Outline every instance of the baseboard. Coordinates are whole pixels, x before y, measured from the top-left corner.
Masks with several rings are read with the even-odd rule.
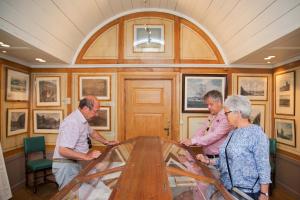
[[[20,189],[21,188],[25,186],[25,179],[13,185],[11,185],[11,188],[12,192],[16,192],[15,191]]]
[[[296,199],[300,199],[300,194],[296,191],[288,187],[284,184],[279,181],[276,181],[276,185],[283,188],[287,191],[288,191],[290,195],[295,197]]]

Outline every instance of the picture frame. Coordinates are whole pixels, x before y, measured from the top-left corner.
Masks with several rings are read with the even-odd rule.
[[[250,117],[250,121],[253,125],[254,124],[261,126],[264,131],[265,129],[266,113],[266,105],[264,104],[252,104],[251,107],[252,109]]]
[[[60,106],[61,102],[60,87],[60,77],[58,76],[38,76],[40,77],[36,77],[35,81],[36,87],[36,105],[39,106]]]
[[[9,137],[21,134],[29,132],[28,131],[28,109],[26,108],[8,108],[7,111],[7,137]]]
[[[164,52],[165,47],[164,30],[164,25],[157,25],[146,24],[142,25],[135,25],[133,26],[134,30],[133,32],[134,34],[133,52]]]
[[[33,110],[33,132],[36,133],[58,133],[59,127],[63,120],[63,110]]]
[[[287,72],[275,75],[275,114],[291,115],[295,115],[295,71],[290,71],[292,72]]]
[[[296,147],[296,135],[295,120],[293,119],[289,119],[275,118],[275,135],[277,142],[282,144],[294,147]]]
[[[237,94],[240,95],[246,96],[250,99],[248,100],[260,100],[267,101],[268,99],[268,77],[266,76],[238,76],[237,79]]]
[[[94,130],[109,131],[111,130],[111,107],[109,106],[101,106],[100,109],[97,110],[97,115],[90,120],[89,119],[89,124]]]
[[[29,101],[29,97],[30,79],[30,75],[27,73],[10,69],[11,68],[7,68],[6,73],[6,101]]]
[[[109,101],[111,98],[111,76],[107,75],[101,75],[99,76],[79,76],[79,93],[78,91],[79,96],[79,100],[80,100],[86,96],[87,96],[91,95],[96,97],[99,100],[105,101]]]
[[[207,121],[207,116],[188,116],[187,119],[187,138],[192,138],[192,137],[196,132],[199,128],[203,127]]]
[[[227,75],[225,74],[183,74],[182,79],[182,104],[182,112],[186,113],[191,112],[208,112],[208,110],[207,106],[204,101],[204,96],[208,91],[212,90],[216,90],[220,91],[223,97],[223,102],[226,97],[227,93],[227,86],[226,88],[227,80]]]

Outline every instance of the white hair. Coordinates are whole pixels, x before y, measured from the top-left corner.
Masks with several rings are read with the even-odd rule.
[[[230,110],[230,111],[235,112],[240,112],[243,119],[244,118],[249,118],[251,113],[251,103],[249,99],[245,96],[239,95],[232,95],[234,96],[229,96],[225,101],[224,106]]]

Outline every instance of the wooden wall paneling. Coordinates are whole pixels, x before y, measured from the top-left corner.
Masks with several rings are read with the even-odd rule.
[[[72,83],[72,72],[67,72],[67,87],[66,85],[67,91],[67,97],[65,97],[70,99],[70,102],[67,102],[70,104],[67,104],[67,113],[64,115],[67,116],[72,112],[72,87],[70,86],[74,85]]]
[[[203,32],[202,30],[192,23],[184,19],[181,19],[181,23],[187,26],[192,29],[200,35],[202,36],[202,37],[208,44],[214,52],[217,58],[217,62],[210,61],[207,63],[216,62],[214,63],[224,64],[224,61],[219,51],[216,46],[208,36],[208,35]],[[204,61],[200,60],[199,59],[199,63],[201,63]],[[182,63],[184,62],[183,60]],[[197,62],[196,60],[195,62]]]
[[[76,64],[88,64],[105,63],[117,63],[117,59],[83,59],[83,57],[88,49],[95,40],[103,33],[111,27],[115,25],[119,24],[120,19],[117,19],[109,23],[100,29],[95,33],[89,39],[82,48],[76,59]]]
[[[7,109],[10,108],[24,108],[29,109],[30,107],[30,99],[27,101],[20,102],[16,101],[6,101],[5,98],[6,92],[5,94],[6,88],[6,72],[7,68],[14,70],[19,71],[30,74],[30,68],[25,66],[2,59],[0,59],[1,71],[1,84],[0,82],[1,90],[1,94],[0,98],[1,102],[0,112],[1,110],[0,116],[1,128],[0,126],[1,132],[1,142],[3,150],[3,152],[5,152],[19,148],[23,147],[23,138],[27,136],[30,130],[29,127],[27,133],[20,134],[7,137]],[[31,96],[30,92],[29,91],[29,96]]]

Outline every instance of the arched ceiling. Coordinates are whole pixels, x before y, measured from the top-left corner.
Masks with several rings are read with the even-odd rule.
[[[71,64],[85,41],[97,30],[105,24],[123,15],[130,13],[144,11],[157,11],[171,13],[188,19],[204,30],[218,46],[227,64],[265,64],[263,58],[273,53],[276,57],[272,64],[277,63],[300,56],[300,0],[182,0],[59,0],[0,0],[0,41],[12,44],[12,48],[7,50],[11,52],[0,54],[3,57],[20,59],[32,65],[36,64],[33,57],[42,56],[51,64]],[[22,57],[24,53],[28,56]]]

